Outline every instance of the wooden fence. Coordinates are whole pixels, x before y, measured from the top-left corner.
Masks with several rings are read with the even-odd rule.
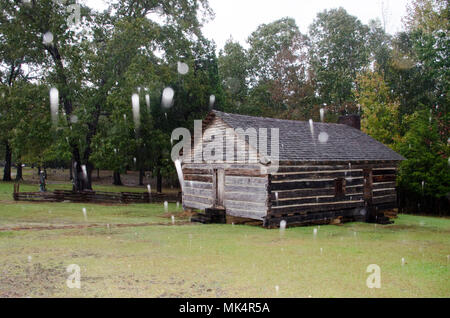
[[[181,202],[181,194],[179,193],[168,194],[156,193],[152,193],[150,196],[148,192],[137,193],[139,192],[114,192],[88,191],[76,192],[68,190],[56,190],[52,192],[20,192],[20,185],[15,183],[13,197],[15,201],[53,202],[63,202],[67,201],[71,202],[88,203],[103,203],[118,204],[141,203],[161,203],[165,201],[173,203],[177,202]]]

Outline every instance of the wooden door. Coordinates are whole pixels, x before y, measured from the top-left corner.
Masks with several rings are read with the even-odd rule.
[[[215,197],[215,206],[220,207],[224,207],[225,186],[225,173],[224,169],[214,169]]]

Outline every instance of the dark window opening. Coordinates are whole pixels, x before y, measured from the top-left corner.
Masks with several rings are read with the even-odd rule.
[[[338,197],[344,197],[345,195],[345,179],[341,178],[335,180],[335,196]]]

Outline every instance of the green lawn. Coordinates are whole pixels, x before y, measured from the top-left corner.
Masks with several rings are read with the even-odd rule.
[[[321,226],[315,239],[313,235],[313,227],[290,228],[281,236],[279,231],[247,226],[188,224],[174,204],[169,205],[170,214],[176,215],[174,226],[161,204],[153,204],[110,206],[64,203],[53,204],[15,203],[11,200],[12,184],[0,184],[0,259],[0,297],[259,297],[450,297],[450,219],[401,215],[393,225],[386,226],[358,223],[353,223],[342,226]],[[381,267],[381,289],[370,289],[366,286],[367,268],[372,263]],[[81,289],[68,289],[66,266],[77,263],[81,269]],[[97,223],[98,227],[57,230],[6,230],[20,226],[37,226],[85,225]],[[149,222],[148,226],[119,227],[114,224],[138,224]],[[87,209],[87,221],[83,217],[82,208]],[[276,285],[280,291],[276,295]],[[406,263],[402,266],[402,257]]]

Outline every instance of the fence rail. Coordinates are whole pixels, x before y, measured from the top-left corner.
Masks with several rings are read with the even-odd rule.
[[[53,202],[59,202],[70,201],[68,202],[97,203],[125,204],[136,203],[160,203],[165,201],[173,203],[181,201],[181,194],[172,194],[152,193],[151,195],[147,192],[137,193],[139,192],[113,192],[91,191],[86,191],[76,192],[68,190],[56,190],[52,192],[20,192],[20,185],[15,183],[13,197],[15,201]]]

